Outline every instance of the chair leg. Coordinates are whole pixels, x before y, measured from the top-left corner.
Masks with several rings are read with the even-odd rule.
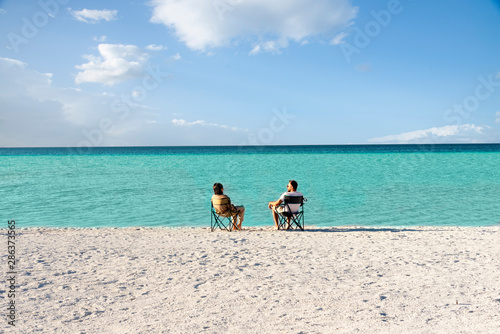
[[[302,213],[294,220],[295,225],[301,230],[303,231],[304,229],[304,217]]]
[[[293,229],[297,228],[303,231],[304,229],[304,219],[303,214],[300,213],[291,217],[287,217],[288,221],[287,230],[289,229]]]
[[[290,229],[290,217],[285,216],[281,214],[278,214],[278,229],[281,230],[286,230]]]
[[[286,228],[285,227],[285,222],[284,224],[285,219],[286,218],[281,215],[282,214],[277,213],[278,225],[278,230]]]
[[[231,231],[233,226],[233,222],[231,218],[232,217],[225,217],[217,216],[215,212],[212,212],[211,221],[211,230],[212,232],[216,230],[218,228],[222,230]],[[224,224],[226,218],[227,220],[228,218],[227,224]]]

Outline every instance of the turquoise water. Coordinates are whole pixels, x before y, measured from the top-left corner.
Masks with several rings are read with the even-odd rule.
[[[210,225],[210,200],[213,182],[221,182],[233,203],[247,206],[244,226],[273,225],[267,203],[278,198],[285,190],[289,179],[295,179],[308,201],[305,207],[305,224],[312,227],[348,225],[371,226],[445,226],[484,226],[500,224],[500,144],[476,145],[383,145],[361,146],[285,146],[263,147],[161,147],[76,149],[58,148],[0,149],[0,219],[15,220],[18,227],[113,227],[142,226],[197,227]]]

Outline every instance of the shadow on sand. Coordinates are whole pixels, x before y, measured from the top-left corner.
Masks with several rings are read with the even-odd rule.
[[[307,225],[304,231],[296,229],[292,230],[288,230],[287,232],[315,232],[328,233],[328,232],[332,233],[359,232],[391,232],[395,233],[406,232],[420,232],[439,231],[439,229],[423,229],[401,228],[395,228],[383,227],[379,228],[357,227],[335,227],[321,228],[313,227],[307,228]]]

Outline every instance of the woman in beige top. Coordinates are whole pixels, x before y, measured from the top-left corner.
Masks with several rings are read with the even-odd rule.
[[[211,200],[215,210],[218,215],[228,217],[233,216],[233,229],[241,230],[242,223],[244,219],[245,206],[234,206],[231,202],[228,196],[223,194],[223,185],[220,183],[215,183],[213,186],[214,194]],[[239,217],[239,223],[237,222]]]

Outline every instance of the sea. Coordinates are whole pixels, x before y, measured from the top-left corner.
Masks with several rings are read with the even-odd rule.
[[[298,190],[308,199],[304,206],[306,229],[340,226],[389,227],[429,226],[495,226],[500,224],[500,144],[431,144],[426,145],[331,145],[307,146],[128,147],[58,148],[0,148],[0,217],[7,227],[7,221],[14,220],[17,228],[29,227],[86,228],[109,227],[209,227],[211,219],[210,201],[214,182],[222,182],[225,192],[234,204],[247,207],[243,226],[273,226],[273,219],[267,202],[277,200],[291,179],[298,181]]]

